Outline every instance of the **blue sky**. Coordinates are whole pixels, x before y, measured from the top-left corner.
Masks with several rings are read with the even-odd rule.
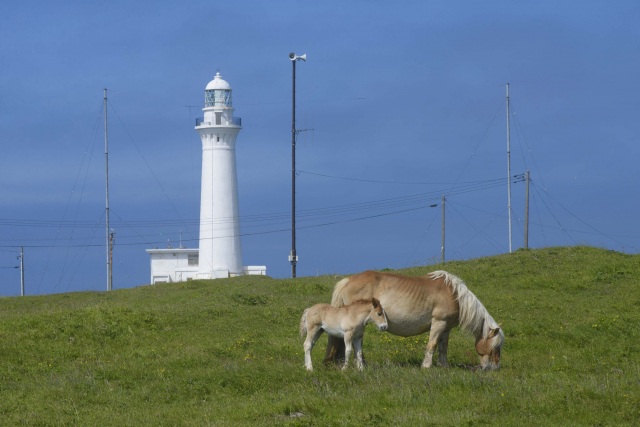
[[[531,171],[529,247],[586,244],[629,253],[639,253],[640,103],[640,5],[634,1],[541,1],[537,2],[417,1],[261,1],[109,2],[0,2],[0,281],[0,296],[20,295],[20,281],[17,256],[24,245],[26,295],[88,290],[105,291],[103,88],[109,89],[110,222],[115,231],[114,290],[149,283],[148,248],[174,246],[197,247],[201,145],[193,123],[201,114],[204,88],[218,70],[232,86],[235,115],[243,119],[237,149],[243,254],[245,265],[266,265],[272,277],[289,277],[291,172],[291,51],[309,56],[297,66],[297,129],[307,129],[297,140],[298,276],[353,273],[365,269],[397,268],[434,263],[441,258],[441,196],[446,195],[446,259],[468,259],[508,252],[507,178],[505,84],[511,84],[511,175]],[[523,246],[525,184],[512,183],[513,250]]]

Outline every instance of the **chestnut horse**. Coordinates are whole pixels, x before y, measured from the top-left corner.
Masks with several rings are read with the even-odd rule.
[[[317,304],[304,310],[300,323],[300,337],[307,336],[304,343],[305,365],[308,371],[313,370],[311,358],[311,352],[318,338],[322,335],[323,331],[336,338],[343,338],[343,343],[345,347],[344,364],[342,369],[347,369],[352,348],[355,347],[357,365],[359,369],[363,370],[362,342],[366,324],[373,321],[382,332],[387,329],[387,318],[384,310],[376,298],[369,299],[356,301],[349,305],[339,308],[334,307],[328,304]]]
[[[453,327],[458,326],[474,335],[476,341],[475,346],[483,369],[497,369],[500,365],[500,353],[504,340],[504,333],[477,297],[470,291],[462,280],[454,275],[444,271],[436,271],[420,277],[408,277],[390,273],[370,271],[361,273],[341,280],[335,285],[332,298],[332,306],[341,307],[357,300],[376,297],[385,308],[388,320],[388,332],[405,337],[417,335],[430,331],[422,368],[431,368],[434,351],[438,348],[438,363],[442,366],[448,366],[447,355],[449,332]],[[342,344],[330,336],[325,361],[336,361],[342,357]]]

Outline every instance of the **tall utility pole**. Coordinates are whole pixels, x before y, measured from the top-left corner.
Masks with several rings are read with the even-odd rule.
[[[511,177],[510,154],[510,112],[509,89],[509,83],[506,84],[506,114],[507,136],[507,166],[508,180],[507,184],[508,192],[508,223],[509,231],[508,229],[509,243],[508,245],[510,254],[512,251],[512,225],[511,223],[512,219],[511,208],[512,210],[511,201]]]
[[[528,170],[525,173],[526,182],[525,205],[525,212],[524,235],[524,249],[528,249],[529,221],[529,194],[530,178],[530,174]]]
[[[296,215],[295,192],[296,170],[296,137],[297,135],[295,117],[296,111],[296,62],[299,60],[306,61],[306,54],[299,56],[292,52],[288,56],[292,63],[292,126],[291,130],[292,138],[292,244],[289,259],[291,263],[292,278],[296,278],[296,267],[298,259],[296,249]]]
[[[445,261],[445,207],[446,199],[444,194],[442,197],[442,232],[441,253],[441,262],[444,263]]]
[[[104,92],[103,109],[104,107],[104,135],[105,147],[106,195],[105,213],[106,231],[106,253],[107,275],[107,291],[112,291],[112,240],[109,217],[109,178],[108,145],[107,98],[107,90],[105,87]]]

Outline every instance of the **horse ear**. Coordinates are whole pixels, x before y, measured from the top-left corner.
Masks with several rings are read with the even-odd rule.
[[[375,298],[372,298],[372,303],[374,308],[378,308],[376,307],[380,306],[380,304],[379,300]]]
[[[498,335],[500,330],[500,327],[496,327],[496,328],[490,330],[490,331],[487,337],[489,339],[494,337]]]

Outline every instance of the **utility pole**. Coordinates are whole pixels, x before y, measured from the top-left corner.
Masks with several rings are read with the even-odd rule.
[[[106,241],[107,285],[107,291],[112,291],[112,239],[109,220],[109,184],[108,139],[107,106],[107,90],[105,87],[104,92],[103,106],[104,110],[104,131],[105,153],[106,193],[105,215],[106,229]]]
[[[445,207],[446,199],[444,194],[442,197],[442,232],[441,253],[441,262],[444,263],[445,261]]]
[[[507,136],[507,166],[508,180],[507,184],[508,190],[508,231],[509,243],[508,241],[509,253],[513,252],[512,251],[512,219],[511,208],[512,210],[511,201],[511,177],[510,154],[510,111],[509,88],[509,82],[506,85],[506,114]]]
[[[24,296],[25,292],[24,273],[24,247],[21,247],[21,252],[18,258],[20,261],[21,284],[21,296]]]
[[[528,249],[529,225],[529,196],[530,176],[530,172],[527,170],[525,173],[526,184],[525,203],[525,212],[524,235],[524,249]]]
[[[113,289],[112,288],[113,274],[112,270],[113,262],[113,250],[115,242],[115,231],[111,229],[109,236],[109,265],[110,269],[109,273],[110,285],[109,290]]]

